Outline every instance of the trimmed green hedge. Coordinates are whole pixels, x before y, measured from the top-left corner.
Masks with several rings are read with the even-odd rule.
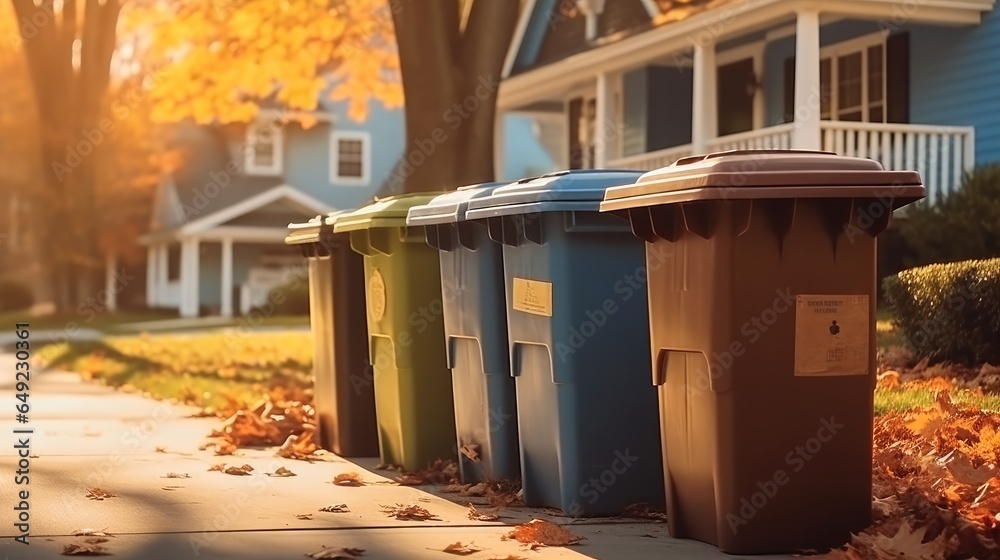
[[[883,285],[895,326],[918,359],[927,358],[934,362],[944,361],[973,364],[985,363],[1000,364],[1000,258],[931,265],[907,270],[885,279]]]

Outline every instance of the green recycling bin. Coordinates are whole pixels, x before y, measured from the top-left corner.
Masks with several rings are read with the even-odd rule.
[[[646,241],[652,377],[659,393],[668,522],[671,536],[709,542],[732,554],[786,553],[838,547],[872,522],[873,393],[876,380],[875,346],[876,238],[886,228],[895,209],[923,198],[925,190],[916,171],[887,171],[876,161],[824,152],[750,150],[694,156],[642,176],[633,184],[608,189],[600,209],[628,217],[635,236]],[[669,257],[654,262],[657,253]]]
[[[446,358],[439,255],[438,250],[427,245],[422,228],[412,228],[405,225],[409,207],[426,204],[442,192],[400,195],[379,200],[363,208],[339,216],[334,226],[334,233],[349,233],[351,247],[364,256],[365,267],[369,359],[372,364],[380,456],[383,463],[412,471],[424,469],[436,459],[456,459],[456,433],[451,375]]]
[[[471,200],[489,195],[505,183],[496,182],[463,187],[434,199],[429,205],[411,207],[407,220],[408,224],[425,230],[427,243],[440,251],[444,320],[449,366],[452,370],[461,478],[466,483],[503,479],[520,479],[520,461],[517,431],[515,384],[510,372],[502,246],[489,239],[485,222],[467,222],[465,215]]]
[[[318,428],[318,443],[324,448],[345,457],[368,457],[378,455],[374,394],[370,380],[370,366],[365,348],[366,313],[364,303],[358,296],[364,286],[364,265],[362,256],[351,250],[347,234],[333,234],[333,226],[339,213],[331,213],[300,224],[289,224],[286,244],[298,246],[308,260],[309,276],[310,323],[314,341],[314,399]]]

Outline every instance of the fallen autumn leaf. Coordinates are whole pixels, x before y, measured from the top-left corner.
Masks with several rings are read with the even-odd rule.
[[[364,486],[364,483],[361,479],[360,473],[352,472],[337,474],[332,483],[339,486],[346,486],[353,487]]]
[[[328,560],[349,560],[353,558],[359,557],[365,554],[365,550],[357,548],[325,548],[313,553],[304,555],[309,558]]]
[[[483,550],[483,548],[475,546],[473,542],[465,546],[460,542],[455,542],[442,549],[442,552],[463,556],[469,555]]]
[[[539,546],[567,546],[577,544],[585,538],[576,535],[554,523],[539,519],[534,519],[528,522],[518,525],[511,532],[506,535],[507,539],[512,539],[524,544]]]

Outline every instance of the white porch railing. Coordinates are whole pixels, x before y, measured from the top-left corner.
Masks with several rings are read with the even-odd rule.
[[[692,149],[690,144],[660,150],[614,159],[609,162],[609,167],[619,169],[630,169],[644,171],[649,171],[665,167],[670,165],[679,159],[692,155]]]
[[[729,135],[709,140],[707,144],[709,152],[716,152],[738,150],[791,149],[792,145],[792,133],[795,125],[790,123]]]
[[[972,171],[975,163],[975,143],[974,128],[911,124],[893,124],[840,121],[821,121],[821,149],[846,156],[861,157],[877,160],[888,170],[917,170],[927,190],[927,200],[932,204],[959,188],[964,171]],[[794,149],[792,138],[794,123],[780,125],[726,136],[710,140],[707,147],[709,152],[758,149]],[[689,144],[648,153],[619,158],[609,162],[609,167],[648,171],[667,166],[681,158],[692,155],[692,148]]]
[[[927,202],[933,203],[959,188],[964,171],[972,170],[975,162],[974,128],[926,125],[867,123],[840,121],[821,121],[822,149],[847,156],[863,157],[878,160],[888,170],[917,170],[927,190]]]

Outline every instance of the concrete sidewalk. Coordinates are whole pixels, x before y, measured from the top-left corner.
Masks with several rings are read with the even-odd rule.
[[[470,558],[680,559],[735,558],[699,542],[671,539],[663,523],[604,519],[577,521],[526,508],[504,508],[500,522],[471,522],[467,507],[419,488],[398,486],[386,477],[392,474],[372,469],[376,459],[349,460],[331,456],[329,461],[312,463],[276,458],[271,450],[241,450],[236,457],[220,457],[198,449],[218,420],[189,417],[198,410],[122,393],[81,381],[77,374],[36,370],[31,373],[29,424],[15,421],[14,360],[8,353],[0,356],[1,433],[5,435],[0,450],[0,557],[11,560],[60,558],[64,545],[85,543],[72,533],[87,528],[116,535],[101,544],[115,558],[143,560],[210,559],[276,560],[298,559],[327,547],[365,549],[364,559],[449,558],[441,549],[458,541],[484,549]],[[501,540],[513,525],[538,516],[566,526],[587,540],[576,546],[529,550],[515,541]],[[386,516],[381,507],[418,504],[440,518],[432,521],[400,521]],[[17,429],[30,429],[29,484],[14,485],[19,463]],[[28,490],[30,546],[17,543],[17,492]],[[234,476],[207,470],[216,463],[253,466],[250,476]],[[334,486],[333,477],[344,472],[359,472],[367,484],[362,487]],[[88,489],[98,487],[117,495],[100,501],[87,498]],[[349,513],[323,513],[321,507],[344,503]],[[268,477],[281,466],[293,471],[295,477]]]

